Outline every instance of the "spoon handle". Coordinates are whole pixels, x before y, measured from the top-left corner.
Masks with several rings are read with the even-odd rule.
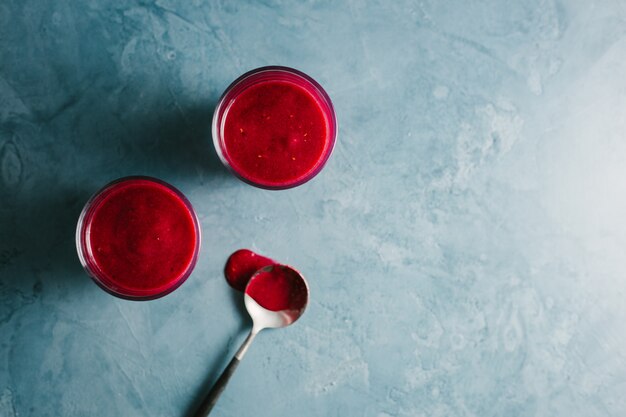
[[[202,402],[195,414],[194,417],[204,417],[208,416],[220,397],[231,377],[234,373],[257,333],[254,328],[248,336],[223,372],[213,386]]]

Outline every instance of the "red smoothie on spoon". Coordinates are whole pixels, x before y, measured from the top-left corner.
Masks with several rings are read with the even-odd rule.
[[[291,268],[286,266],[276,264],[272,266],[263,268],[254,274],[245,290],[245,294],[249,296],[262,307],[268,310],[275,311],[286,311],[284,310],[298,311],[302,310],[306,306],[308,299],[308,290],[304,281],[299,273]]]
[[[297,271],[290,267],[278,263],[269,258],[260,255],[246,249],[240,249],[233,253],[227,261],[224,272],[227,282],[235,289],[243,292],[254,299],[263,308],[273,311],[281,311],[285,310],[300,311],[306,306],[308,299],[308,289],[305,282]]]
[[[174,290],[186,280],[195,265],[200,243],[200,232],[197,219],[191,205],[181,193],[170,185],[155,179],[144,177],[129,177],[111,183],[93,197],[87,204],[79,221],[77,236],[79,256],[86,270],[102,288],[115,295],[130,299],[151,299],[160,297]]]
[[[213,133],[216,149],[224,164],[243,180],[255,186],[271,189],[282,189],[297,186],[309,180],[319,173],[332,152],[336,135],[336,121],[333,107],[329,97],[315,81],[301,72],[286,67],[265,67],[247,73],[234,82],[226,91],[218,104],[214,117]]]

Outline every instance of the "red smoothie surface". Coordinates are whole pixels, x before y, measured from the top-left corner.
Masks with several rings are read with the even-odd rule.
[[[325,109],[318,98],[310,91],[311,86],[283,80],[267,80],[252,85],[238,94],[227,110],[222,130],[224,154],[231,167],[244,178],[254,183],[272,187],[288,186],[304,179],[311,174],[321,165],[332,148],[331,127]]]
[[[305,283],[300,274],[287,266],[274,264],[273,266],[264,268],[256,273],[252,278],[246,288],[245,293],[254,299],[262,307],[272,311],[295,310],[301,310],[306,306],[308,299],[308,291]]]
[[[139,293],[143,296],[156,295],[177,284],[188,272],[193,265],[199,244],[199,239],[195,217],[192,211],[181,197],[165,185],[145,179],[130,179],[113,185],[95,205],[91,215],[87,218],[85,244],[87,253],[92,256],[96,272],[102,284],[114,292],[126,295]]]
[[[263,307],[271,311],[292,310],[301,310],[306,306],[308,299],[308,291],[305,281],[298,272],[287,266],[279,264],[271,259],[255,253],[247,249],[240,249],[233,253],[227,261],[225,268],[225,276],[228,283],[234,288],[247,294]]]
[[[244,292],[249,280],[255,272],[264,267],[270,265],[275,264],[276,262],[268,258],[255,253],[247,249],[240,249],[233,253],[228,259],[224,270],[226,279],[229,285],[235,289]]]

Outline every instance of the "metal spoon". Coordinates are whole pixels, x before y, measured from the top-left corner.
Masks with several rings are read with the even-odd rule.
[[[302,275],[294,269],[284,265],[274,264],[262,268],[253,275],[247,285],[244,300],[247,311],[253,321],[253,326],[248,336],[213,386],[194,415],[194,417],[205,417],[209,415],[225,388],[228,382],[256,336],[262,330],[268,328],[280,328],[288,326],[294,322],[302,315],[308,302],[309,289],[306,281]],[[264,276],[276,270],[277,267],[299,286],[301,290],[296,296],[297,300],[295,305],[291,305],[286,309],[274,311],[262,307],[250,294],[253,287],[258,287]]]

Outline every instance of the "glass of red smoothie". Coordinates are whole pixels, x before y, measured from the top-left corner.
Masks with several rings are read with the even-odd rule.
[[[78,256],[84,268],[97,284],[106,291],[121,298],[136,300],[148,300],[162,297],[179,287],[190,275],[196,263],[201,241],[201,234],[197,217],[190,203],[180,191],[168,184],[155,178],[135,176],[122,178],[108,184],[94,195],[86,204],[79,218],[76,234]]]
[[[292,188],[307,182],[320,172],[331,155],[336,140],[337,128],[335,112],[330,98],[321,86],[309,76],[295,69],[277,66],[257,68],[241,76],[228,87],[217,104],[213,119],[212,133],[215,149],[223,164],[240,179],[257,187],[274,190]]]

